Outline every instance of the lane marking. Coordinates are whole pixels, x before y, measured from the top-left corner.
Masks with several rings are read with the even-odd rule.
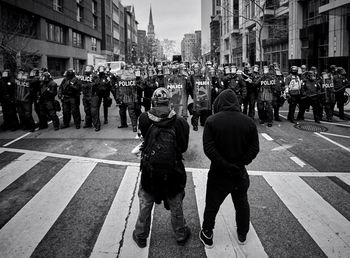
[[[349,174],[346,174],[342,175],[336,176],[345,183],[349,185],[350,185],[350,175]]]
[[[29,257],[52,226],[89,175],[96,165],[96,162],[82,162],[79,160],[71,160],[62,168],[58,174],[54,177],[0,230],[0,252],[3,257]]]
[[[302,160],[297,157],[293,157],[295,156],[289,158],[292,160],[301,167],[307,166],[306,165]]]
[[[264,133],[261,133],[262,136],[268,141],[273,141],[273,137],[272,139],[268,134]]]
[[[336,145],[340,147],[349,152],[350,152],[350,148],[348,148],[334,141],[323,135],[319,133],[317,133],[315,132],[316,135]]]
[[[318,245],[328,257],[350,257],[350,222],[318,194],[305,182],[298,176],[281,177],[271,176],[263,176],[276,193],[285,204],[289,210],[297,219]]]
[[[8,186],[24,174],[41,161],[47,156],[43,155],[39,155],[31,153],[26,153],[15,160],[0,170],[0,192],[2,191]]]
[[[343,135],[335,134],[324,132],[320,132],[320,134],[329,135],[329,136],[333,136],[337,137],[350,139],[350,136]]]
[[[16,142],[29,135],[33,133],[31,132],[29,132],[25,134],[7,143],[1,146],[6,147]],[[35,132],[39,130],[39,128],[37,128],[36,127]],[[58,118],[60,119],[64,116],[60,116]],[[50,124],[53,122],[51,121],[49,122],[47,123]]]
[[[320,124],[325,124],[336,125],[346,127],[350,127],[350,124],[344,124],[332,122],[322,121],[321,122]],[[280,116],[287,120],[288,120],[286,116],[280,114]],[[315,120],[309,119],[305,119],[305,121],[315,122],[313,121]]]
[[[0,153],[6,151],[22,153],[31,153],[37,155],[43,155],[51,157],[55,157],[65,159],[73,159],[78,160],[82,162],[91,162],[120,165],[123,166],[130,166],[139,167],[141,163],[131,162],[118,161],[110,160],[93,158],[76,156],[64,154],[51,153],[47,152],[41,152],[37,151],[20,149],[10,148],[0,148]],[[314,176],[326,176],[324,177],[333,176],[344,175],[345,172],[340,171],[328,172],[300,171],[302,172],[284,171],[268,171],[252,170],[248,170],[249,175],[262,175],[266,174],[279,175],[283,174],[286,175]],[[209,168],[196,168],[186,167],[187,172],[195,173],[199,173],[208,172]]]
[[[90,257],[116,257],[121,244],[122,236],[127,218],[129,216],[129,212],[130,204],[132,200],[135,187],[138,183],[139,167],[134,167],[128,166],[125,172],[119,188],[115,197],[99,234],[96,242]],[[132,201],[136,202],[136,198]],[[129,225],[132,227],[135,225]],[[126,237],[131,237],[129,236],[123,236]],[[137,195],[137,188],[136,193],[137,197]]]
[[[233,253],[237,257],[268,257],[264,250],[255,230],[252,224],[250,222],[250,229],[247,238],[247,244],[244,246],[240,246],[237,241],[235,218],[235,211],[230,194],[228,196],[221,206],[216,218],[214,233],[214,249],[205,249],[207,257],[233,257]],[[199,217],[202,226],[205,206],[206,189],[207,177],[207,173],[196,174],[192,174]]]

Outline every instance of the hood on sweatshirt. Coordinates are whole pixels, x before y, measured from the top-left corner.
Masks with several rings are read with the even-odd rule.
[[[219,95],[215,100],[213,106],[214,104],[214,113],[217,113],[221,111],[240,111],[240,108],[237,96],[236,95],[231,89],[227,89],[223,91],[222,91]]]
[[[171,109],[166,105],[163,106],[158,106],[151,108],[151,110],[147,112],[149,119],[154,123],[161,127],[164,126],[168,126],[175,122],[176,114],[176,112],[172,109]]]

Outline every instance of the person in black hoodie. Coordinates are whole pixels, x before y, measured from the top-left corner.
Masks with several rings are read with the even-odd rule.
[[[200,232],[200,239],[207,248],[213,248],[213,230],[215,223],[215,218],[220,206],[227,196],[230,193],[236,210],[236,219],[238,240],[240,244],[244,244],[246,240],[246,236],[249,230],[250,212],[247,194],[250,181],[245,166],[252,162],[259,152],[259,143],[256,125],[252,119],[240,112],[240,106],[236,95],[231,89],[226,89],[217,97],[214,103],[214,115],[208,118],[204,128],[203,137],[203,142],[204,152],[211,161],[210,169],[208,174],[206,198],[206,203],[202,228]]]
[[[140,248],[146,247],[146,243],[150,232],[151,214],[154,203],[158,204],[163,200],[165,208],[170,209],[171,213],[171,221],[173,229],[176,235],[176,240],[179,245],[184,245],[190,236],[190,230],[187,226],[183,213],[182,203],[185,195],[184,189],[186,184],[186,174],[184,165],[182,161],[182,154],[188,149],[189,135],[189,126],[185,119],[177,115],[174,110],[170,108],[170,94],[168,90],[164,88],[157,88],[153,94],[152,98],[153,106],[150,111],[142,113],[139,118],[139,130],[144,139],[144,145],[141,156],[141,182],[138,194],[140,201],[140,208],[138,217],[133,234],[133,239]],[[176,152],[174,160],[176,160],[175,165],[171,167],[169,166],[162,167],[158,166],[148,166],[147,149],[150,145],[150,139],[151,131],[160,128],[172,128],[175,132],[174,142],[176,147]],[[166,177],[160,176],[166,173]],[[168,146],[169,150],[173,146]]]

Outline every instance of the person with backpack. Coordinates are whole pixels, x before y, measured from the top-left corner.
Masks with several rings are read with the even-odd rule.
[[[301,80],[299,76],[298,75],[298,68],[297,66],[293,66],[292,65],[290,74],[286,77],[285,82],[286,87],[285,91],[289,105],[289,109],[287,119],[292,123],[294,123],[294,117],[296,106],[300,103],[301,93]]]
[[[165,208],[171,211],[171,223],[176,236],[177,245],[184,245],[192,233],[186,223],[183,212],[183,199],[185,195],[184,189],[186,184],[186,175],[182,154],[188,149],[189,135],[189,125],[185,119],[176,114],[174,110],[170,108],[170,92],[164,88],[157,88],[152,95],[152,101],[153,107],[147,112],[143,112],[139,118],[139,130],[144,140],[143,146],[141,148],[141,181],[138,194],[139,198],[139,215],[132,236],[137,245],[141,248],[146,247],[149,234],[152,216],[151,215],[154,203],[160,204],[162,200]]]
[[[252,162],[259,152],[259,140],[256,126],[253,120],[249,117],[240,112],[240,107],[238,98],[232,89],[227,89],[219,94],[214,103],[214,114],[207,119],[204,129],[203,136],[203,147],[205,155],[210,159],[211,163],[208,175],[205,205],[202,228],[199,237],[206,248],[213,248],[213,231],[215,224],[215,219],[221,205],[228,195],[230,194],[236,210],[236,215],[237,233],[239,244],[244,244],[249,230],[250,218],[250,211],[247,193],[250,184],[249,177],[245,166]]]

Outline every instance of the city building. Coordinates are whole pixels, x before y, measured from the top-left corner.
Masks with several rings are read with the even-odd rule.
[[[125,31],[125,59],[126,63],[136,63],[137,59],[136,52],[137,54],[137,38],[138,22],[136,21],[135,14],[134,6],[126,6],[124,10],[125,10],[125,17],[124,21]]]
[[[143,62],[147,61],[146,60],[147,42],[147,38],[146,31],[144,30],[138,30],[137,33],[137,53],[138,61]]]
[[[202,31],[198,30],[196,31],[195,32],[195,41],[194,56],[194,60],[199,61],[201,60],[201,32]]]
[[[182,61],[185,62],[192,62],[196,60],[197,61],[195,58],[195,54],[196,38],[196,34],[192,33],[188,33],[186,34],[185,34],[183,39],[181,42],[181,49]]]
[[[102,9],[101,0],[83,1],[79,0],[75,1],[54,0],[40,1],[28,0],[24,1],[0,0],[1,26],[1,30],[0,34],[1,38],[0,69],[9,68],[14,69],[18,66],[24,66],[29,69],[33,67],[47,67],[53,76],[60,76],[67,68],[72,67],[78,71],[88,62],[88,54],[95,60],[103,58],[101,54],[102,44],[101,24]],[[13,60],[16,60],[15,65]]]
[[[175,55],[180,55],[181,50],[179,49],[178,48],[175,40],[164,39],[161,43],[161,44],[163,48],[164,54],[166,60],[171,61],[174,54]]]
[[[210,44],[210,23],[211,19],[212,11],[214,4],[209,0],[201,0],[201,51],[202,57],[204,62],[211,59],[210,58],[211,47]]]
[[[124,13],[124,7],[121,2],[120,0],[113,0],[112,3],[113,6],[112,11],[112,40],[113,46],[112,50],[113,54],[113,61],[125,61],[125,27],[124,22],[125,18]]]
[[[146,50],[147,61],[151,63],[155,63],[159,62],[165,58],[163,52],[163,48],[159,39],[156,38],[155,29],[153,21],[152,9],[150,5],[150,10],[148,27],[147,36],[147,52]]]

